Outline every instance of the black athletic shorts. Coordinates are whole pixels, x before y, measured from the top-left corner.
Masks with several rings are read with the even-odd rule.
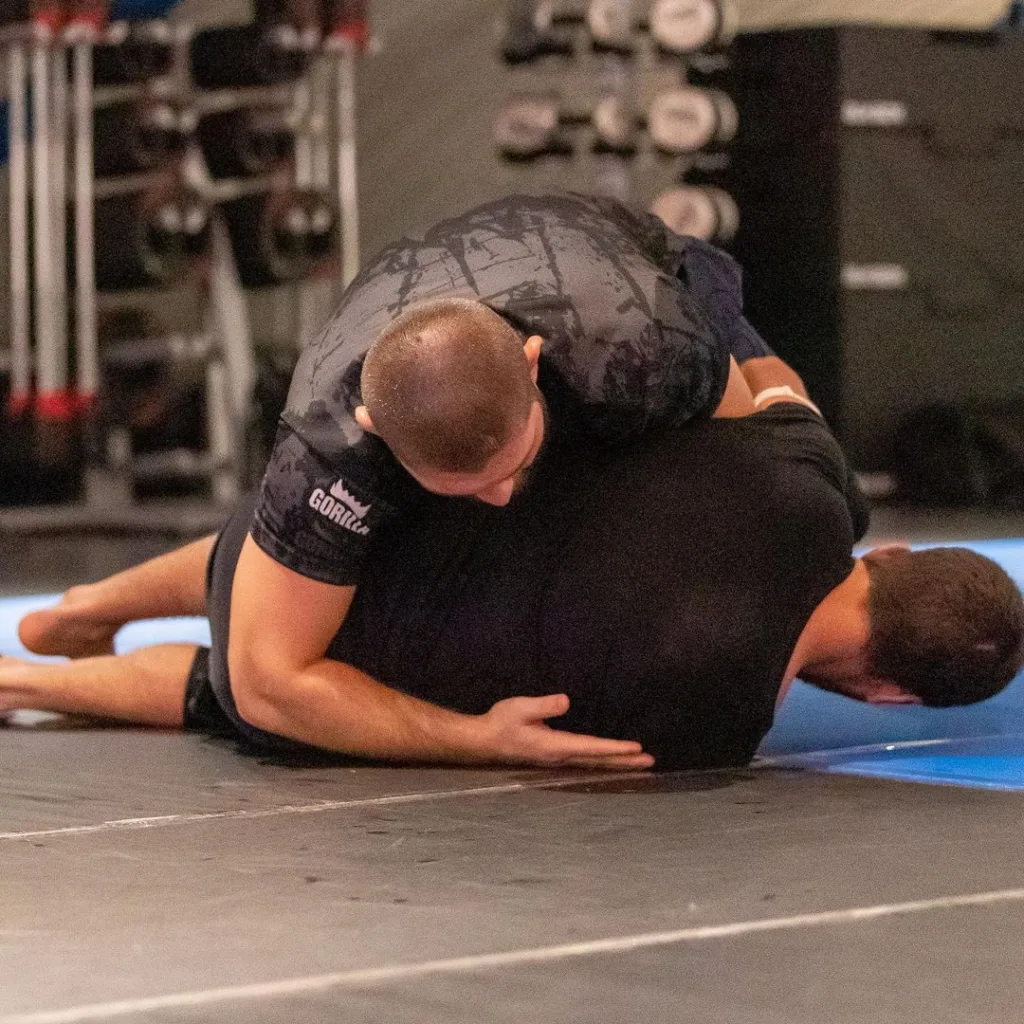
[[[236,739],[255,750],[279,753],[307,753],[315,749],[256,728],[243,720],[238,713],[230,686],[227,657],[232,585],[238,560],[252,520],[256,499],[255,494],[243,498],[216,540],[207,568],[206,584],[207,608],[211,634],[211,647],[199,649],[191,667],[186,689],[183,726],[187,731]]]

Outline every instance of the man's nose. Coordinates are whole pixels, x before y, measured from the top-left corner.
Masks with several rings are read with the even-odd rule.
[[[514,478],[509,478],[490,486],[476,493],[475,497],[485,503],[500,507],[507,505],[512,496],[515,483]]]

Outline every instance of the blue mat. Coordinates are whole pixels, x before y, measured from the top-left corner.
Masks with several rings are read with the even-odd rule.
[[[936,740],[899,744],[883,744],[836,751],[825,751],[771,759],[762,764],[768,766],[907,781],[1010,791],[1024,790],[1024,734],[980,738]]]
[[[1007,789],[1024,789],[1024,672],[1001,695],[975,706],[951,709],[930,709],[913,706],[872,707],[796,682],[758,752],[768,763],[831,772]],[[173,619],[134,623],[120,632],[115,645],[119,652],[163,642],[209,644],[209,629],[204,619]],[[16,624],[25,613],[54,601],[54,595],[0,599],[0,654],[27,656],[16,638]],[[963,544],[997,561],[1024,590],[1024,540],[999,540]]]

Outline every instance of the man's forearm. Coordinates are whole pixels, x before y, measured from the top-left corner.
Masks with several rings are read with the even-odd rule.
[[[479,716],[461,714],[434,705],[387,687],[350,665],[325,659],[270,686],[261,687],[259,695],[240,700],[240,713],[260,729],[323,749],[374,759],[482,763],[491,759],[484,742]]]
[[[563,716],[569,707],[569,698],[560,693],[539,697],[514,697],[500,700],[483,715],[466,715],[443,709],[382,685],[352,666],[324,659],[253,696],[250,689],[235,694],[241,716],[258,728],[325,749],[381,760],[440,762],[459,764],[567,765],[576,767],[646,769],[654,763],[637,742],[576,734],[549,727],[546,720]]]

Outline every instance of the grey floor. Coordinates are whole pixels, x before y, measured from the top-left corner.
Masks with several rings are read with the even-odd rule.
[[[7,730],[0,740],[0,1024],[129,1019],[144,1021],[587,1022],[923,1022],[1018,1022],[1023,989],[1024,870],[1019,850],[1024,803],[1017,795],[766,771],[609,779],[539,773],[271,765],[240,756],[228,744],[127,730]]]

